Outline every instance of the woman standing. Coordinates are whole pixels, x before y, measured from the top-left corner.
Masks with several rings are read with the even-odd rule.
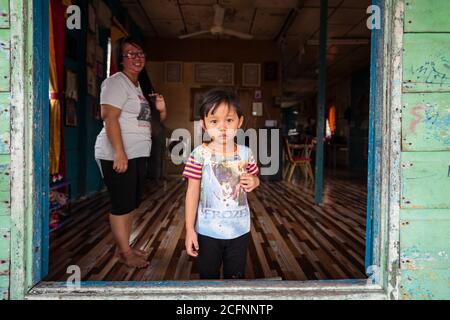
[[[142,92],[138,79],[139,75],[145,66],[145,55],[142,44],[130,37],[125,37],[118,40],[114,48],[117,66],[120,71],[104,80],[101,87],[101,113],[104,123],[104,127],[97,138],[95,148],[95,155],[110,196],[111,206],[109,217],[112,232],[117,245],[116,253],[122,262],[128,266],[142,268],[148,265],[145,252],[130,247],[130,238],[133,222],[133,212],[139,207],[146,177],[146,167],[151,148],[151,109],[148,101]],[[160,114],[161,120],[166,118],[166,106],[163,96],[158,94],[151,94],[149,99],[155,99],[155,105]]]

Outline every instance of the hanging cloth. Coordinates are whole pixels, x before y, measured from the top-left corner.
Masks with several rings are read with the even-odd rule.
[[[329,113],[328,117],[330,130],[332,135],[335,133],[336,127],[336,108],[334,104],[329,108]]]
[[[66,9],[61,0],[51,0],[50,4],[49,27],[49,84],[50,92],[49,96],[50,102],[50,139],[49,143],[50,159],[50,175],[60,174],[65,177],[64,144],[62,126],[62,117],[61,102],[63,86],[64,66],[65,36],[65,13]]]

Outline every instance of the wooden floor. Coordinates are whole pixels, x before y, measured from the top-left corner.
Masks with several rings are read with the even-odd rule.
[[[364,279],[366,188],[364,180],[344,179],[340,176],[327,177],[323,207],[313,204],[313,189],[300,183],[263,182],[258,190],[249,195],[252,218],[251,239],[247,261],[247,279],[277,278],[287,280]],[[50,273],[46,280],[65,281],[69,275],[65,273],[69,265],[79,265],[83,281],[141,281],[198,279],[195,260],[187,256],[184,247],[184,232],[183,207],[185,186],[182,180],[176,179],[148,186],[147,195],[136,216],[136,224],[132,239],[133,246],[149,251],[149,268],[140,270],[127,268],[113,257],[114,245],[108,222],[108,197],[104,194],[76,205],[72,209],[73,221],[52,233],[50,237]]]

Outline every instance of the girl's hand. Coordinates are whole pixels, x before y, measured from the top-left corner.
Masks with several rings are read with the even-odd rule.
[[[260,182],[259,178],[258,177],[248,173],[245,173],[240,176],[240,184],[242,188],[243,188],[245,192],[250,192],[254,190],[255,188],[259,186]]]
[[[126,153],[122,151],[123,152],[116,152],[114,159],[113,168],[117,173],[123,173],[127,171],[128,167],[128,159]]]
[[[185,245],[187,253],[189,256],[196,257],[198,256],[198,252],[199,248],[198,241],[197,232],[196,234],[195,230],[190,230],[186,231],[186,236]]]
[[[166,111],[166,104],[163,96],[159,94],[155,93],[149,94],[150,97],[155,97],[155,106],[157,110],[161,113]]]

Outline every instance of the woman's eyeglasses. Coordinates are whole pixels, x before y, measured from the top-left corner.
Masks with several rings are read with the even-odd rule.
[[[146,56],[147,55],[143,52],[130,52],[122,54],[122,56],[130,59],[135,59],[137,57],[141,58],[145,58]]]

